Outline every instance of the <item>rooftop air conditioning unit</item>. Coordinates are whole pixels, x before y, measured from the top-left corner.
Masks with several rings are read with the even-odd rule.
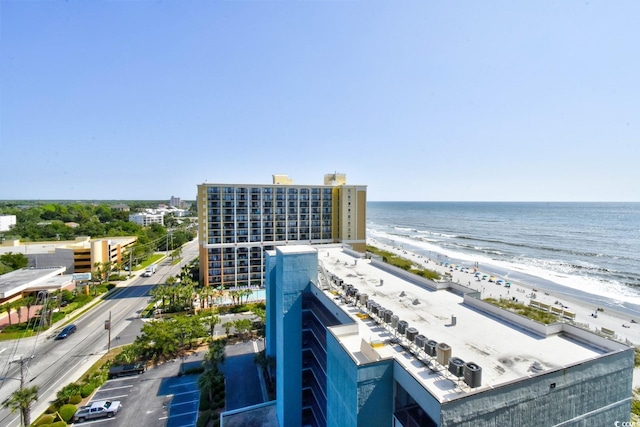
[[[408,327],[408,322],[403,320],[399,320],[397,326],[397,330],[400,335],[404,335],[405,334]]]
[[[480,387],[481,385],[482,370],[480,366],[472,362],[467,362],[464,366],[464,371],[463,369],[464,377],[464,381],[469,387],[474,388]]]
[[[427,337],[422,334],[420,334],[415,337],[414,342],[418,349],[427,349],[425,348],[427,341]]]
[[[396,315],[392,315],[391,318],[391,325],[394,329],[398,327],[399,318],[400,317]]]
[[[429,356],[434,357],[436,356],[437,352],[437,350],[438,342],[434,340],[428,340],[425,346],[425,351]]]
[[[409,327],[406,332],[406,337],[408,341],[413,342],[418,334],[419,333],[417,329],[414,327]]]
[[[464,367],[465,363],[462,359],[455,357],[453,357],[449,359],[449,364],[448,368],[449,372],[456,376],[457,377],[463,377],[464,375],[463,370],[464,372]]]
[[[443,342],[438,344],[436,351],[436,360],[440,365],[447,366],[449,360],[451,356],[452,351],[451,347],[447,344]]]

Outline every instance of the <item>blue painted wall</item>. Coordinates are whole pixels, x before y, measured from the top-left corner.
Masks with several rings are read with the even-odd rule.
[[[356,427],[387,427],[392,425],[393,401],[393,361],[389,360],[361,365],[357,365],[333,335],[328,331],[327,338],[327,426]]]
[[[265,276],[266,298],[266,311],[265,334],[265,342],[266,350],[265,352],[267,356],[276,357],[276,304],[275,277],[276,255],[276,251],[266,251],[265,262]]]
[[[276,374],[276,386],[277,398],[276,411],[281,427],[300,427],[302,419],[302,293],[317,276],[318,263],[316,250],[308,246],[289,246],[281,248],[276,248],[276,263],[273,275],[269,275],[269,280],[275,280],[275,287],[272,282],[268,284],[274,294],[271,301],[275,302],[275,310],[269,314],[275,319]]]

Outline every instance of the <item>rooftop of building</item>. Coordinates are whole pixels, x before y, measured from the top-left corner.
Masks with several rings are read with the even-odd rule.
[[[355,258],[341,248],[318,248],[318,258],[325,270],[353,286],[360,293],[366,293],[368,297],[406,322],[429,340],[447,344],[451,349],[451,356],[474,363],[482,369],[480,388],[472,389],[434,361],[430,362],[424,352],[417,352],[405,341],[396,342],[396,331],[361,315],[365,312],[363,306],[346,303],[335,291],[324,290],[326,294],[352,318],[358,327],[340,326],[330,328],[357,364],[372,362],[377,355],[380,359],[392,358],[442,402],[458,398],[471,392],[525,378],[544,372],[599,357],[619,347],[605,348],[595,335],[593,343],[583,335],[579,338],[566,333],[559,333],[541,336],[506,320],[493,316],[465,303],[462,295],[446,290],[429,290],[372,265],[371,260]],[[363,341],[374,345],[364,347]]]
[[[81,248],[89,248],[91,242],[104,241],[110,241],[112,244],[125,246],[133,243],[137,240],[137,236],[125,236],[107,237],[91,239],[89,236],[78,237],[74,240],[60,241],[26,242],[22,242],[17,240],[6,243],[0,247],[0,254],[9,253],[21,253],[25,255],[34,254],[41,254],[52,253],[58,248],[76,249]]]
[[[346,186],[347,182],[346,173],[333,172],[335,173],[325,174],[322,184],[295,184],[293,179],[286,174],[272,174],[272,184],[260,184],[238,183],[233,184],[229,183],[210,183],[206,182],[199,185],[201,186],[213,186],[244,187],[298,187],[303,188],[310,187],[325,187]],[[351,187],[366,187],[366,185],[356,185],[350,184]]]
[[[54,288],[69,281],[72,276],[68,275],[64,278],[60,275],[65,271],[65,267],[47,267],[43,268],[24,268],[0,275],[0,298],[6,298],[26,290]]]

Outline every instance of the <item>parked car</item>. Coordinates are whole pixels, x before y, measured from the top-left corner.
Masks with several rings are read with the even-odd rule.
[[[68,338],[71,334],[76,332],[76,328],[77,329],[75,325],[72,324],[67,326],[55,337],[55,340],[59,340]]]
[[[112,379],[117,377],[137,374],[141,374],[144,372],[145,368],[144,364],[140,363],[136,363],[134,364],[128,364],[124,365],[114,366],[109,370],[108,374],[108,378]]]
[[[121,409],[121,405],[120,401],[114,401],[107,400],[103,401],[98,401],[85,406],[80,407],[73,417],[74,422],[81,422],[88,420],[105,417],[113,417]]]

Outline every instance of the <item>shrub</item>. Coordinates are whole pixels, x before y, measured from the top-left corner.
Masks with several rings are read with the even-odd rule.
[[[52,404],[45,410],[45,414],[52,414],[56,412],[59,408],[60,406],[57,402],[57,401]]]
[[[82,386],[80,396],[81,394],[82,398],[85,398],[91,395],[95,388],[93,384],[91,383],[89,383]]]
[[[210,410],[206,410],[201,412],[197,420],[196,427],[204,427],[208,426],[210,419],[211,421],[212,415],[212,411]]]
[[[63,420],[66,422],[70,421],[77,410],[76,406],[71,404],[67,404],[62,406],[58,412]]]
[[[75,405],[81,402],[82,400],[82,396],[78,394],[79,395],[74,395],[69,398],[69,402],[67,403]]]
[[[205,411],[210,409],[211,405],[212,404],[208,401],[208,397],[203,393],[200,394],[199,405],[199,411]]]
[[[80,395],[80,385],[72,383],[65,386],[60,390],[57,393],[56,397],[59,404],[59,408],[62,404],[71,403],[70,398],[75,395]]]
[[[53,423],[56,417],[55,415],[50,414],[46,414],[42,416],[32,425],[37,426],[42,426],[47,425]]]

